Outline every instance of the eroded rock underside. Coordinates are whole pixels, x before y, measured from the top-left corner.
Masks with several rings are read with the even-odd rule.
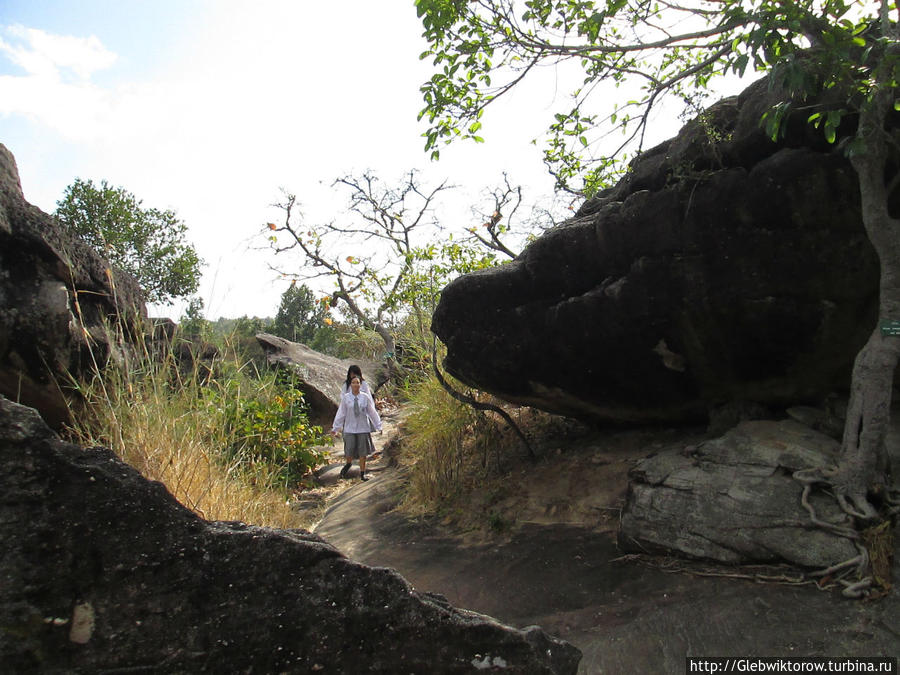
[[[444,289],[431,327],[447,346],[446,369],[461,380],[512,401],[575,417],[626,422],[703,420],[716,407],[736,402],[776,407],[821,400],[828,392],[848,387],[852,361],[876,323],[878,262],[861,223],[858,182],[849,162],[802,119],[788,120],[786,139],[775,144],[759,128],[760,117],[772,100],[763,81],[709,109],[704,122],[692,121],[674,138],[643,154],[620,184],[585,205],[574,218],[540,237],[511,264],[460,277]]]
[[[232,523],[204,521],[177,503],[161,484],[148,481],[103,448],[84,449],[60,441],[33,410],[0,398],[0,574],[0,662],[8,672],[298,672],[463,673],[482,667],[504,667],[503,673],[575,673],[580,655],[576,648],[550,638],[536,627],[517,631],[484,616],[454,609],[440,597],[416,592],[394,571],[352,563],[316,536],[301,530],[273,530]]]

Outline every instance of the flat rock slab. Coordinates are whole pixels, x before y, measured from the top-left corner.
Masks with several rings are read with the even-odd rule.
[[[835,465],[840,445],[830,437],[791,420],[745,422],[720,437],[677,451],[662,452],[637,464],[631,473],[631,486],[621,521],[619,544],[624,550],[639,552],[670,552],[728,563],[768,563],[785,561],[803,567],[824,568],[858,555],[852,541],[813,526],[801,502],[802,484],[791,477],[798,470]],[[820,519],[833,522],[843,517],[833,497],[814,493],[809,500]]]

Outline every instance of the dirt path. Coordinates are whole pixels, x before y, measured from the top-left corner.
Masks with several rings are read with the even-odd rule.
[[[420,590],[444,594],[454,605],[485,613],[517,627],[536,624],[582,649],[581,673],[684,673],[685,656],[897,656],[900,652],[900,599],[896,590],[883,601],[862,604],[811,587],[764,583],[733,577],[755,570],[703,567],[670,560],[671,569],[690,567],[690,572],[667,571],[621,555],[615,544],[615,513],[627,484],[625,475],[633,460],[673,441],[671,437],[644,434],[614,434],[578,452],[522,469],[514,494],[491,506],[502,514],[516,513],[515,524],[506,531],[478,537],[450,532],[436,522],[411,520],[394,511],[404,480],[401,472],[381,460],[373,465],[373,479],[365,483],[354,481],[332,499],[315,531],[351,558],[369,565],[393,567]],[[894,579],[900,578],[900,565],[895,557]]]

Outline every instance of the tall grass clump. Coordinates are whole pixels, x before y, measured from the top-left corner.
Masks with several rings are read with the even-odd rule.
[[[170,346],[157,350],[154,344],[142,343],[126,362],[95,369],[92,381],[75,383],[85,404],[74,415],[70,433],[75,443],[106,446],[149,479],[162,482],[178,501],[209,520],[234,520],[275,527],[297,527],[297,519],[289,507],[290,490],[323,456],[324,450],[314,445],[322,439],[321,430],[310,425],[300,392],[277,382],[273,375],[247,373],[238,358],[217,363],[211,372],[196,358],[188,359],[189,370]]]
[[[497,441],[497,424],[493,419],[450,396],[432,375],[415,384],[409,392],[408,412],[405,422],[406,431],[399,462],[409,469],[409,485],[403,505],[405,509],[422,514],[434,512],[442,505],[465,493],[473,481],[487,469],[487,447]]]

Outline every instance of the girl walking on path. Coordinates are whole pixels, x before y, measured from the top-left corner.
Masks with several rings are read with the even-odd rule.
[[[374,399],[374,394],[371,390],[368,383],[364,378],[360,366],[354,364],[349,366],[345,382],[341,386],[341,392],[342,396],[350,391],[350,385],[351,381],[354,376],[358,377],[360,381],[360,391],[370,395]],[[367,456],[372,456],[375,452],[375,447],[370,435],[367,440],[368,446]],[[370,432],[375,431],[375,427],[370,422],[369,429]]]
[[[370,429],[370,420],[375,429],[381,432],[382,423],[371,395],[361,390],[361,379],[355,375],[350,378],[350,390],[342,396],[332,427],[331,435],[335,437],[343,432],[345,464],[340,473],[341,478],[347,478],[353,459],[358,459],[360,468],[360,480],[366,481],[366,460],[369,450],[373,446]]]

